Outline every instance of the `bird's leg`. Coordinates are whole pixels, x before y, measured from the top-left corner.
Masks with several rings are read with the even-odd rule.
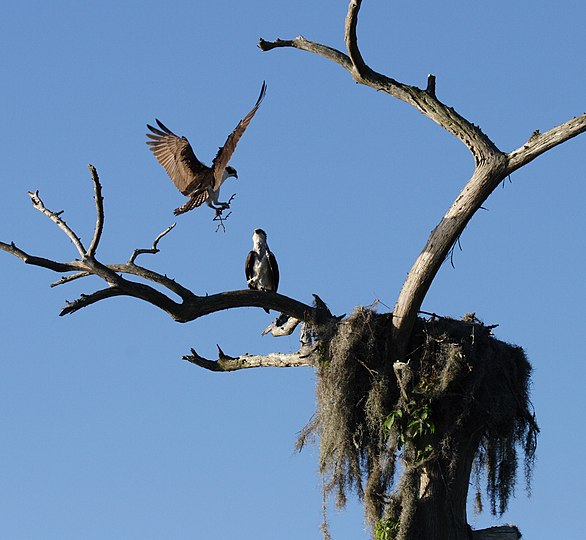
[[[219,205],[217,206],[209,200],[206,203],[210,208],[216,211],[216,213],[223,211],[225,208],[226,207],[222,205],[225,203],[215,203]]]
[[[230,208],[230,205],[236,194],[234,194],[229,198],[230,199],[226,202],[217,201],[216,204],[220,205],[221,210]],[[217,211],[217,209],[219,208],[215,207]]]
[[[216,211],[216,217],[224,210],[230,208],[230,204],[235,196],[237,194],[233,194],[227,202],[222,202],[218,200],[219,194],[219,189],[215,191],[210,189],[208,192],[209,196],[206,202],[208,206]]]
[[[224,221],[231,215],[231,211],[225,216],[223,216],[223,211],[230,208],[230,204],[236,194],[233,194],[227,202],[223,202],[215,200],[213,200],[213,195],[209,198],[206,204],[211,208],[215,210],[215,216],[212,221],[219,221],[218,228],[217,226],[216,232],[222,228],[225,233],[225,228]]]

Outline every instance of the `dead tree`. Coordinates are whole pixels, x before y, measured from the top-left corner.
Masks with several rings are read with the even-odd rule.
[[[527,390],[530,368],[521,350],[502,344],[490,336],[492,327],[483,325],[473,314],[459,322],[432,315],[425,320],[418,317],[420,307],[438,271],[473,215],[497,186],[512,173],[550,149],[586,131],[586,115],[580,115],[543,133],[536,132],[514,152],[504,152],[478,127],[436,97],[436,76],[428,75],[425,89],[406,84],[372,70],[361,56],[357,40],[357,22],[362,0],[350,0],[345,23],[345,52],[300,37],[258,42],[263,52],[279,48],[295,48],[322,56],[347,70],[353,80],[408,103],[463,142],[473,155],[476,170],[432,233],[408,275],[391,314],[380,316],[362,308],[345,320],[332,314],[316,294],[312,305],[272,292],[241,290],[200,296],[174,280],[135,263],[139,255],[158,253],[158,242],[172,229],[172,225],[156,238],[151,248],[134,250],[126,263],[107,264],[98,260],[97,253],[104,225],[102,187],[96,170],[90,165],[97,215],[93,237],[88,248],[57,212],[48,209],[37,193],[29,193],[34,207],[56,224],[74,245],[78,257],[66,263],[31,255],[12,243],[0,243],[0,248],[27,263],[65,274],[52,287],[93,275],[102,279],[107,286],[68,302],[59,314],[68,315],[109,297],[128,296],[149,302],[183,324],[220,310],[251,306],[275,310],[283,315],[266,330],[276,336],[289,334],[302,322],[301,348],[296,354],[284,354],[227,356],[220,348],[217,360],[204,359],[194,349],[183,358],[213,372],[268,366],[279,367],[311,366],[318,370],[318,413],[302,433],[300,447],[314,434],[320,438],[321,464],[326,494],[334,493],[342,506],[348,489],[354,489],[364,501],[375,538],[425,539],[518,538],[516,527],[471,532],[466,522],[466,501],[470,476],[482,466],[487,472],[493,512],[504,511],[516,468],[515,449],[522,444],[530,462],[538,429],[529,405]],[[393,485],[395,457],[403,459],[404,473],[397,486]],[[511,412],[503,417],[500,410]]]

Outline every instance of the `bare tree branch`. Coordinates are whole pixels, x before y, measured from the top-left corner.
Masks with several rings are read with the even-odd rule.
[[[86,258],[82,261],[73,261],[66,264],[39,257],[31,256],[14,245],[0,242],[0,249],[17,257],[25,263],[46,268],[60,273],[75,271],[75,275],[62,278],[56,284],[64,283],[73,279],[91,275],[95,275],[105,280],[111,286],[88,295],[83,295],[78,299],[70,303],[61,311],[61,315],[69,314],[103,299],[118,296],[130,296],[150,303],[166,312],[177,322],[188,322],[219,311],[243,307],[257,307],[270,309],[287,314],[297,319],[317,324],[321,324],[333,318],[332,314],[321,306],[313,307],[278,293],[253,290],[241,290],[224,292],[206,296],[198,296],[173,280],[150,270],[134,264],[121,264],[103,265],[94,259]],[[183,301],[179,303],[150,286],[122,278],[117,272],[132,274],[164,286],[181,297]]]
[[[175,223],[158,235],[154,241],[152,249],[135,249],[130,257],[129,262],[122,264],[109,264],[105,267],[115,273],[129,274],[134,275],[155,283],[162,285],[185,300],[195,297],[194,293],[174,280],[151,270],[135,264],[134,261],[139,254],[155,254],[159,252],[158,246],[158,242],[175,227]],[[90,271],[83,271],[67,276],[65,276],[50,285],[53,287],[92,275],[94,274]]]
[[[173,279],[133,263],[127,263],[125,264],[109,264],[108,267],[115,272],[119,273],[135,275],[149,281],[156,283],[165,287],[172,292],[176,294],[184,300],[188,300],[197,297],[192,291],[178,283]]]
[[[507,175],[527,164],[540,155],[558,145],[586,131],[586,113],[555,127],[544,133],[535,132],[523,146],[516,150],[507,154],[508,161],[507,168]]]
[[[293,317],[288,316],[285,314],[281,313],[262,333],[263,336],[269,333],[274,337],[280,337],[284,336],[291,335],[301,321]]]
[[[13,243],[7,244],[3,242],[0,242],[0,249],[15,256],[20,259],[26,264],[42,267],[58,272],[63,272],[76,271],[84,267],[81,261],[74,261],[67,263],[63,263],[40,257],[30,255],[19,248]]]
[[[299,352],[286,354],[280,353],[271,353],[267,355],[250,355],[246,354],[235,357],[226,356],[218,346],[219,352],[219,356],[217,360],[211,360],[203,358],[192,348],[190,355],[183,356],[183,359],[198,366],[211,371],[220,372],[229,372],[244,369],[264,367],[277,367],[281,368],[307,366],[313,366],[310,357]]]
[[[260,307],[285,313],[297,319],[320,325],[334,317],[328,310],[312,307],[299,301],[275,292],[261,291],[247,289],[223,292],[203,297],[196,297],[184,304],[181,315],[180,322],[187,322],[203,316],[223,310],[244,307]]]
[[[337,63],[349,71],[351,71],[353,66],[349,57],[336,49],[305,39],[303,36],[299,36],[292,40],[285,40],[277,39],[272,42],[267,41],[261,38],[259,40],[258,47],[263,51],[268,51],[276,48],[287,47],[291,47],[317,54],[321,56]]]
[[[292,40],[260,41],[258,46],[264,51],[285,47],[291,47],[311,52],[336,62],[349,72],[355,81],[386,93],[411,105],[463,142],[471,150],[477,169],[436,228],[432,231],[423,250],[415,262],[402,288],[393,312],[394,356],[400,359],[404,358],[411,333],[419,309],[435,277],[451,248],[460,236],[469,221],[491,193],[506,176],[544,152],[586,130],[586,119],[584,115],[569,121],[543,134],[536,134],[521,148],[509,154],[504,153],[475,125],[436,98],[436,76],[428,75],[426,89],[404,84],[371,69],[364,60],[358,46],[357,37],[358,16],[363,0],[349,0],[345,26],[345,43],[349,56],[332,48],[299,37]]]
[[[502,154],[499,159],[495,159],[484,165],[477,167],[472,177],[438,225],[431,233],[425,246],[412,267],[403,285],[393,311],[393,320],[395,339],[401,346],[404,352],[419,310],[428,291],[436,275],[453,245],[457,240],[472,217],[490,194],[506,176],[506,158]]]
[[[60,315],[61,316],[73,313],[81,309],[104,299],[123,295],[125,294],[124,290],[117,286],[113,286],[108,288],[99,290],[88,295],[82,293],[79,298],[73,301],[66,301],[66,306],[61,310]]]
[[[292,40],[284,40],[278,39],[272,43],[261,38],[258,45],[264,52],[275,48],[288,47],[296,48],[317,54],[327,59],[335,61],[347,70],[356,82],[360,83],[386,93],[411,105],[463,142],[470,150],[477,164],[500,152],[491,140],[476,126],[457,113],[453,108],[447,106],[438,100],[435,95],[435,76],[433,80],[432,91],[423,90],[417,87],[404,84],[371,69],[364,61],[358,47],[356,35],[356,28],[361,1],[351,0],[349,4],[345,25],[345,41],[351,57],[335,49],[298,37]]]
[[[95,195],[94,196],[95,201],[97,218],[93,237],[87,252],[87,257],[94,257],[102,234],[104,221],[104,212],[103,203],[102,188],[97,171],[94,166],[90,164],[88,167],[91,173],[94,186]]]
[[[193,292],[178,283],[174,280],[151,270],[137,265],[133,263],[125,263],[123,264],[109,264],[105,266],[110,270],[117,273],[136,275],[136,276],[161,285],[165,287],[176,294],[184,300],[190,299],[196,296]],[[84,271],[69,276],[65,276],[50,285],[53,287],[92,275],[94,274],[90,271]]]
[[[70,314],[104,299],[120,296],[129,296],[148,302],[169,314],[177,322],[187,322],[223,310],[244,307],[258,307],[275,310],[295,319],[318,325],[334,318],[323,301],[314,295],[317,304],[313,307],[278,293],[252,290],[229,291],[212,295],[198,296],[172,279],[151,270],[135,264],[136,257],[143,253],[158,253],[158,243],[174,226],[168,228],[156,237],[151,249],[138,249],[133,252],[128,262],[124,264],[103,264],[89,253],[96,250],[103,230],[103,208],[101,204],[101,187],[96,170],[90,166],[96,193],[96,202],[98,217],[92,243],[87,253],[77,235],[65,223],[60,217],[61,212],[55,213],[46,208],[37,193],[29,193],[35,207],[58,225],[74,243],[82,259],[64,263],[30,255],[13,244],[0,243],[0,249],[17,257],[26,263],[46,268],[59,273],[76,272],[71,275],[63,277],[51,285],[54,286],[92,275],[99,277],[107,283],[108,287],[89,294],[82,294],[78,299],[67,303],[59,315]],[[175,301],[170,297],[149,285],[124,278],[121,274],[134,275],[143,279],[164,287],[179,297],[181,302]]]
[[[66,276],[63,276],[58,280],[52,283],[51,283],[50,287],[55,287],[63,284],[68,283],[77,279],[85,277],[92,275],[89,271],[80,272]],[[68,271],[67,269],[62,271]]]
[[[152,248],[148,249],[135,249],[132,254],[127,264],[133,264],[137,256],[141,254],[157,254],[160,250],[158,249],[158,245],[159,241],[175,227],[177,223],[174,223],[166,229],[157,236],[152,244]]]
[[[60,312],[60,316],[71,314],[81,309],[104,299],[119,296],[126,296],[133,297],[151,304],[166,312],[175,320],[179,322],[184,322],[195,319],[199,316],[194,312],[192,316],[189,315],[190,311],[185,302],[180,303],[176,302],[163,293],[152,287],[143,283],[128,280],[121,277],[107,267],[100,265],[101,269],[97,271],[95,267],[89,270],[90,273],[108,281],[107,277],[111,274],[116,275],[118,279],[116,283],[109,282],[109,288],[99,290],[88,295],[83,294],[76,300],[68,303]],[[194,298],[196,297],[191,293]]]
[[[345,42],[352,64],[356,70],[358,77],[362,78],[367,77],[372,75],[372,71],[365,63],[358,47],[356,30],[358,21],[358,14],[361,6],[362,0],[351,0],[349,3],[347,16],[345,22]]]
[[[63,211],[53,212],[47,209],[40,198],[37,190],[34,192],[28,192],[29,195],[35,208],[46,216],[58,226],[70,239],[76,248],[82,258],[86,256],[86,251],[80,239],[59,216],[63,213]]]
[[[330,319],[332,315],[281,294],[254,290],[240,290],[223,292],[207,296],[197,296],[192,293],[190,299],[177,303],[162,293],[147,285],[120,278],[120,283],[88,295],[84,295],[75,301],[70,303],[61,311],[60,315],[70,314],[103,299],[115,296],[130,296],[152,304],[166,312],[177,322],[189,322],[204,316],[224,310],[245,307],[258,307],[277,310],[288,313],[297,318],[316,324],[321,324]]]
[[[395,339],[404,351],[419,309],[435,277],[451,248],[458,239],[469,221],[503,179],[516,170],[534,159],[546,151],[586,131],[586,115],[582,115],[556,127],[543,134],[536,134],[521,148],[509,154],[497,154],[485,163],[478,165],[473,175],[453,204],[436,228],[432,231],[424,248],[416,260],[403,285],[393,312],[394,316]]]

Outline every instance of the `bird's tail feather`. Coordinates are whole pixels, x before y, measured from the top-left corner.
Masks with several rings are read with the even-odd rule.
[[[197,194],[193,196],[183,205],[179,207],[174,210],[174,215],[179,215],[189,211],[195,208],[200,206],[207,198],[208,194],[204,190],[204,192]]]

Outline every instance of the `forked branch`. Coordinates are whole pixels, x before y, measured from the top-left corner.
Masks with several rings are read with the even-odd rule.
[[[431,91],[405,84],[375,71],[366,64],[358,47],[357,34],[358,15],[362,4],[361,0],[350,0],[345,25],[345,43],[349,55],[335,49],[306,39],[300,36],[291,40],[278,39],[271,42],[261,38],[258,45],[265,52],[276,48],[291,47],[310,52],[334,61],[346,69],[356,82],[386,93],[411,105],[459,139],[468,147],[477,164],[499,152],[498,147],[477,127],[460,115],[452,108],[439,101],[435,95],[435,79],[433,75],[433,85]]]
[[[259,41],[259,47],[264,51],[289,47],[307,51],[336,62],[349,72],[355,81],[386,93],[411,105],[463,142],[473,155],[476,166],[475,171],[451,207],[431,234],[424,248],[409,273],[399,295],[393,313],[394,359],[404,359],[414,323],[419,310],[432,282],[450,250],[474,214],[504,178],[542,153],[586,130],[586,115],[575,118],[542,134],[536,134],[520,148],[508,154],[503,152],[475,125],[439,100],[436,95],[436,76],[428,75],[426,89],[405,84],[375,71],[367,65],[358,47],[357,32],[358,17],[362,0],[350,0],[345,23],[345,43],[348,54],[301,37],[290,40]]]
[[[173,229],[174,223],[156,237],[150,249],[135,249],[126,264],[104,264],[96,259],[95,254],[103,232],[104,216],[102,190],[97,171],[89,165],[94,185],[97,217],[90,248],[86,251],[80,238],[65,222],[61,216],[63,212],[54,212],[47,208],[40,198],[38,192],[29,193],[35,208],[54,222],[72,242],[81,258],[66,263],[31,255],[11,243],[0,242],[0,249],[15,256],[26,263],[61,273],[69,273],[51,285],[55,286],[93,275],[107,282],[107,287],[88,294],[83,294],[63,308],[60,315],[70,314],[102,300],[118,296],[130,296],[147,302],[168,313],[177,322],[187,322],[223,310],[241,307],[258,307],[275,310],[299,321],[321,324],[333,318],[324,303],[316,296],[316,306],[311,306],[278,293],[252,290],[241,290],[224,292],[212,295],[198,296],[189,289],[164,275],[136,264],[137,257],[142,254],[157,254],[159,241]],[[146,283],[127,279],[122,275],[132,275],[165,288],[178,297],[180,302]]]

